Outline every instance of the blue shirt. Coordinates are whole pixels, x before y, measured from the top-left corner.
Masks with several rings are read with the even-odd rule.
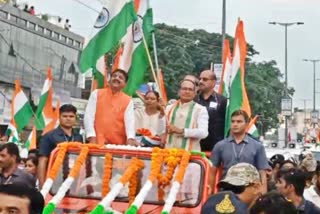
[[[40,141],[39,151],[39,155],[49,157],[51,153],[56,147],[58,143],[65,142],[83,142],[83,140],[82,135],[74,133],[73,132],[72,136],[68,136],[66,133],[65,135],[64,131],[59,127],[49,132],[43,136],[42,137]]]
[[[243,141],[238,144],[235,141],[233,137],[229,137],[217,143],[213,149],[210,158],[214,166],[218,167],[223,165],[223,170],[222,177],[224,177],[228,169],[235,164],[243,162],[251,164],[257,168],[258,170],[262,170],[270,168],[266,155],[264,146],[258,141],[254,138],[248,135],[246,135]]]
[[[217,209],[217,205],[224,203],[229,205],[229,207],[224,207],[227,209],[234,209],[234,210],[233,214],[247,214],[248,212],[248,204],[245,203],[241,201],[237,195],[230,191],[223,191],[225,192],[220,192],[209,197],[208,199],[203,206],[201,212],[201,214],[220,214],[219,209]],[[227,201],[225,197],[227,195],[229,196],[228,197]],[[226,203],[228,201],[230,203]],[[232,212],[227,212],[230,213]]]

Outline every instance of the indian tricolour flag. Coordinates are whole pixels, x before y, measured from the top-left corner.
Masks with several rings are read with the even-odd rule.
[[[132,0],[109,0],[107,1],[103,1],[104,4],[102,10],[99,15],[94,26],[94,32],[92,33],[92,37],[84,49],[81,55],[79,64],[81,72],[83,73],[89,70],[89,69],[96,68],[98,60],[102,57],[114,47],[118,44],[121,39],[126,33],[128,28],[136,19],[136,14],[134,8],[134,4]]]
[[[11,143],[18,143],[20,142],[20,138],[15,124],[14,120],[11,120],[6,131],[6,134],[4,135],[8,136],[8,142]]]
[[[40,97],[38,106],[36,111],[36,115],[35,122],[37,130],[42,130],[47,126],[45,125],[49,124],[52,119],[54,112],[53,113],[52,100],[53,95],[52,82],[52,73],[51,68],[48,68],[47,78],[46,79],[43,86]]]
[[[29,136],[25,144],[25,145],[28,150],[29,151],[33,149],[36,149],[36,128],[34,125],[33,128],[29,135]]]
[[[258,118],[258,116],[255,116],[249,123],[247,130],[247,134],[248,133],[257,138],[259,137],[259,133],[257,128],[255,124]]]
[[[16,129],[19,132],[29,123],[31,118],[32,118],[33,114],[32,108],[27,97],[21,88],[20,81],[16,79],[15,84],[15,91],[13,95],[12,104],[12,117],[14,121]]]
[[[218,93],[221,94],[227,98],[229,98],[229,90],[231,75],[231,62],[232,64],[231,58],[231,54],[230,49],[229,40],[225,39],[224,43],[223,54],[223,62],[222,79],[221,84],[220,84]]]
[[[243,22],[239,20],[236,30],[236,34],[234,42],[234,48],[230,78],[229,87],[230,91],[229,92],[229,98],[227,106],[226,114],[225,129],[225,135],[227,136],[229,132],[231,123],[231,116],[233,112],[240,109],[245,110],[251,118],[251,110],[248,98],[245,87],[245,62],[247,51],[247,45],[245,39],[243,28]]]
[[[119,68],[128,72],[129,78],[124,91],[128,95],[132,96],[142,83],[143,83],[145,71],[148,69],[150,65],[148,60],[147,49],[151,42],[151,34],[153,30],[153,19],[152,10],[153,9],[149,8],[148,0],[135,0],[135,6],[137,11],[138,17],[137,21],[132,24],[127,30],[126,35],[122,38],[121,43],[121,54],[118,54],[117,68]],[[144,36],[147,46],[145,47],[143,39]]]
[[[108,82],[108,76],[107,63],[107,59],[106,55],[104,55],[98,59],[96,66],[92,68],[93,82],[92,87],[92,91],[96,89],[103,88],[104,88],[107,86]]]

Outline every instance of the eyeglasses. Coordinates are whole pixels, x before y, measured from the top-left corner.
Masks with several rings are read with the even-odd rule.
[[[201,81],[202,80],[205,82],[211,80],[215,80],[211,78],[201,78],[200,76],[199,80]]]

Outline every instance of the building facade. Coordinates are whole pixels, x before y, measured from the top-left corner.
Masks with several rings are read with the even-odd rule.
[[[82,77],[79,77],[79,73],[78,64],[82,47],[83,49],[84,38],[78,35],[23,11],[8,4],[5,4],[0,7],[0,114],[0,124],[7,124],[12,116],[8,115],[12,94],[14,86],[13,84],[16,79],[19,79],[27,95],[37,104],[42,88],[45,79],[46,79],[48,66],[52,67],[53,79],[53,85],[55,97],[59,97],[62,103],[71,103],[71,97],[77,98],[81,98],[81,90],[80,85]]]

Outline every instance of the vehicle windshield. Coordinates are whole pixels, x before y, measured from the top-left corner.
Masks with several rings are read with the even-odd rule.
[[[70,197],[101,200],[102,181],[104,170],[104,154],[99,155],[90,155],[85,164],[81,168],[78,178],[73,183],[70,189],[67,193],[66,196]],[[202,165],[197,161],[191,161],[188,166],[184,177],[184,181],[177,196],[177,200],[175,206],[192,207],[197,206],[201,198],[203,185],[204,169]],[[115,185],[128,166],[132,156],[126,155],[117,155],[113,157],[112,176],[109,184],[111,189]],[[54,181],[51,191],[52,194],[56,194],[64,179],[66,179],[69,172],[78,156],[74,153],[67,153],[63,166],[60,170],[57,177]],[[163,202],[159,202],[157,185],[154,185],[146,197],[145,203],[156,204],[163,204]],[[150,168],[151,160],[147,158],[144,158],[145,167],[140,174],[140,186],[143,186],[147,179],[150,173]],[[127,184],[122,190],[115,201],[119,201],[128,202],[128,197],[129,189]],[[164,189],[167,194],[170,190],[170,186]],[[163,167],[163,174],[165,171],[166,167]]]

